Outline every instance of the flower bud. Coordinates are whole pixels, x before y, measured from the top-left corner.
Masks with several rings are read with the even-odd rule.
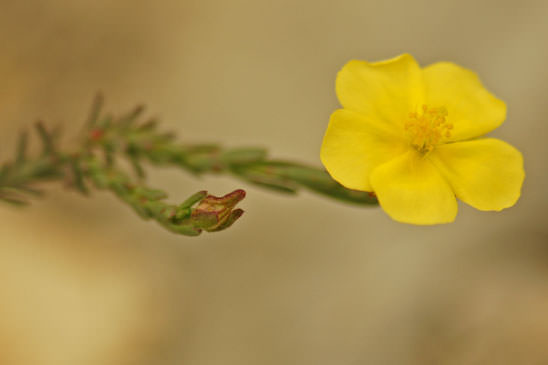
[[[208,195],[200,201],[196,207],[192,210],[191,218],[195,225],[195,226],[203,229],[209,232],[221,230],[227,228],[239,218],[243,214],[243,210],[239,209],[234,210],[234,207],[244,198],[246,194],[244,190],[238,189],[222,197],[216,197],[212,195]]]

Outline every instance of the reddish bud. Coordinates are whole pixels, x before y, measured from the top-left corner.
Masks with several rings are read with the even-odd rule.
[[[246,194],[244,190],[238,189],[222,197],[218,197],[211,195],[209,195],[202,199],[194,209],[192,213],[192,219],[196,221],[200,227],[208,231],[216,231],[226,228],[230,225],[244,213],[241,209],[233,210],[237,203],[244,199]]]
[[[90,131],[90,138],[92,141],[96,141],[100,140],[103,136],[104,134],[104,130],[97,128]]]

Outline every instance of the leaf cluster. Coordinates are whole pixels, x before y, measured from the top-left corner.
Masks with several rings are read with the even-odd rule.
[[[145,165],[174,166],[196,175],[207,174],[231,174],[242,181],[275,191],[293,194],[302,188],[345,202],[366,205],[377,205],[376,198],[370,194],[347,189],[332,179],[325,170],[293,162],[270,159],[263,148],[239,148],[225,149],[218,145],[206,144],[185,144],[177,141],[174,134],[159,131],[157,120],[142,118],[144,108],[140,106],[119,117],[102,113],[103,98],[97,96],[85,125],[85,131],[77,150],[66,152],[60,147],[58,130],[49,131],[41,121],[35,125],[37,134],[42,142],[42,152],[34,157],[27,154],[28,134],[23,132],[19,138],[15,159],[0,168],[0,200],[14,205],[25,205],[30,197],[42,195],[42,191],[35,187],[44,181],[57,180],[86,195],[94,188],[111,192],[143,218],[154,220],[166,229],[179,234],[194,236],[204,231],[214,232],[229,228],[244,212],[235,206],[245,197],[245,190],[238,189],[221,197],[209,196],[206,191],[200,191],[179,204],[166,203],[167,194],[163,191],[145,185],[146,173]],[[134,173],[129,175],[118,162],[123,158],[132,166]]]

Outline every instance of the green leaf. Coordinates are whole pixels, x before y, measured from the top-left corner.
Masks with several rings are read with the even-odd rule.
[[[231,149],[222,153],[221,157],[220,157],[223,162],[230,164],[246,164],[262,160],[267,156],[267,151],[262,148],[234,148],[236,149]]]
[[[198,192],[194,194],[188,198],[182,203],[179,206],[180,209],[190,208],[192,206],[196,203],[202,200],[208,195],[208,191],[203,190]]]
[[[53,139],[49,132],[47,131],[45,127],[41,121],[40,121],[35,124],[36,131],[37,129],[38,134],[42,141],[43,147],[43,153],[47,155],[55,154],[54,153],[55,151],[54,146]]]
[[[100,116],[100,114],[104,101],[104,99],[101,93],[97,93],[92,104],[91,110],[90,110],[86,124],[89,129],[94,126],[97,122]]]
[[[19,165],[25,161],[28,142],[28,134],[25,132],[21,132],[23,133],[20,133],[17,145],[16,162],[14,162],[18,165]]]

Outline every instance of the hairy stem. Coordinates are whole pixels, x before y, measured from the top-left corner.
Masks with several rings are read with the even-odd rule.
[[[217,145],[190,145],[177,142],[173,134],[158,132],[156,120],[138,121],[144,108],[138,107],[118,118],[101,114],[102,98],[98,97],[94,103],[86,124],[84,136],[75,151],[63,151],[58,144],[58,133],[51,132],[40,122],[36,124],[36,131],[42,143],[42,152],[37,156],[27,156],[28,135],[24,132],[20,136],[13,162],[5,163],[0,169],[0,200],[17,205],[25,205],[30,197],[43,194],[35,187],[38,183],[46,181],[58,181],[84,194],[88,194],[91,187],[110,191],[145,219],[155,220],[163,227],[175,233],[191,236],[199,235],[203,230],[211,232],[226,229],[244,213],[241,209],[235,209],[236,204],[244,198],[245,192],[239,189],[222,197],[213,197],[203,190],[191,196],[184,202],[178,205],[166,203],[167,193],[144,185],[145,172],[144,163],[162,166],[175,166],[193,174],[230,174],[243,181],[269,189],[286,193],[295,193],[302,188],[349,203],[374,206],[378,202],[373,194],[346,189],[336,182],[322,169],[291,162],[269,159],[266,150],[261,148],[242,148],[224,149]],[[133,167],[135,178],[131,176],[122,169],[116,161],[125,158]]]

